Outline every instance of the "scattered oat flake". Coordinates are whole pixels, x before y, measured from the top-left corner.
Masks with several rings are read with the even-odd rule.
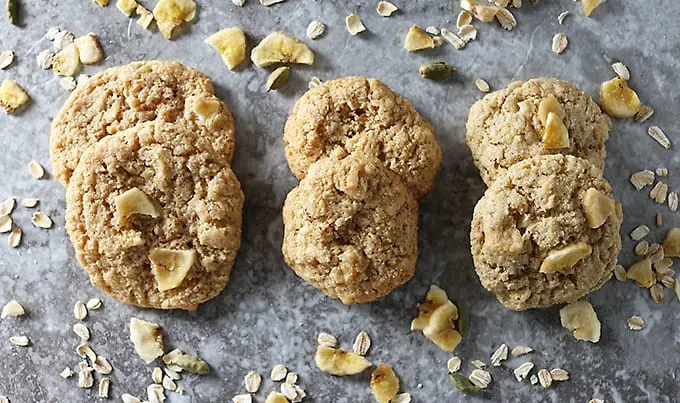
[[[438,35],[440,34],[440,30],[438,27],[434,26],[429,26],[425,28],[425,32],[426,32],[431,35]]]
[[[50,217],[45,214],[41,212],[35,212],[32,216],[32,222],[36,227],[44,229],[48,229],[52,227],[53,223]]]
[[[280,3],[286,1],[284,0],[260,0],[260,4],[264,5],[265,6],[269,6]]]
[[[245,5],[246,1],[247,0],[232,0],[232,3],[237,6],[242,7]]]
[[[667,149],[671,149],[671,142],[661,128],[657,126],[651,126],[648,130],[648,135],[652,137],[656,141],[663,147]]]
[[[534,351],[533,348],[526,346],[517,346],[512,349],[511,354],[514,357],[516,357],[524,355],[530,353]]]
[[[322,80],[317,77],[312,77],[309,82],[308,84],[308,88],[310,89],[318,86],[322,84]]]
[[[1,204],[0,202],[0,216],[3,216],[11,214],[16,204],[15,198],[11,197],[2,202]]]
[[[563,24],[565,19],[570,15],[570,12],[568,11],[564,11],[558,15],[558,22],[561,26]]]
[[[10,247],[14,248],[18,247],[21,242],[22,236],[22,232],[20,228],[18,227],[14,227],[10,233],[9,237],[8,238],[8,243]]]
[[[556,33],[552,40],[552,51],[556,54],[560,54],[565,50],[568,45],[568,40],[567,36],[563,33]]]
[[[0,52],[0,69],[5,69],[11,65],[14,60],[15,56],[15,55],[14,51],[10,50],[7,50]]]
[[[85,303],[81,300],[77,300],[75,304],[74,305],[73,314],[74,312],[74,317],[78,320],[84,320],[87,316],[87,309]]]
[[[458,35],[467,43],[473,40],[477,40],[478,31],[474,26],[470,25],[465,25],[460,28],[458,32]]]
[[[658,212],[656,215],[656,226],[658,227],[662,227],[663,225],[663,216],[661,212]]]
[[[308,38],[313,40],[319,38],[325,31],[326,27],[324,23],[318,20],[313,20],[308,25],[306,30],[306,34]]]
[[[366,29],[359,16],[355,14],[351,14],[346,17],[346,26],[349,33],[353,36],[365,31]]]
[[[534,367],[534,364],[531,362],[525,362],[516,368],[513,372],[514,375],[517,380],[517,381],[521,381],[527,378],[527,377],[531,371]]]
[[[482,369],[476,369],[471,372],[468,378],[474,385],[481,389],[485,389],[492,382],[492,378],[490,373]]]
[[[337,338],[330,334],[323,332],[321,332],[317,337],[317,342],[319,346],[328,347],[336,347],[338,343]]]
[[[39,199],[35,198],[24,198],[21,203],[23,207],[29,208],[33,208],[36,207],[39,202]]]
[[[163,369],[164,373],[173,380],[179,380],[181,379],[181,375],[176,371],[168,366],[167,367]]]
[[[30,344],[30,340],[25,336],[11,336],[9,339],[10,343],[11,343],[18,346],[27,346]]]
[[[232,400],[233,403],[252,403],[252,396],[249,394],[241,394],[233,397]]]
[[[635,241],[641,240],[641,239],[645,237],[649,234],[650,230],[646,225],[639,225],[630,233],[630,237]]]
[[[445,28],[441,28],[441,36],[454,47],[459,50],[464,48],[467,42],[458,35],[452,32]]]
[[[293,386],[293,385],[283,382],[280,386],[280,390],[281,392],[287,399],[292,400],[296,399],[297,395],[297,392]]]
[[[645,122],[647,120],[654,114],[654,109],[646,105],[642,105],[640,109],[636,114],[634,118],[635,121],[639,123]]]
[[[147,400],[151,403],[162,403],[167,399],[164,393],[164,389],[162,385],[153,384],[148,386],[147,387]]]
[[[678,207],[678,193],[674,192],[670,192],[668,195],[668,204],[670,211],[674,212],[677,211]]]
[[[55,57],[55,52],[50,49],[46,49],[41,52],[36,56],[36,60],[38,65],[41,69],[46,70],[51,68]]]
[[[496,367],[500,366],[503,361],[507,360],[508,354],[508,346],[505,344],[501,344],[496,351],[492,354],[491,359],[491,365],[495,367]]]
[[[13,227],[13,223],[12,218],[8,215],[3,215],[5,216],[0,216],[0,233],[6,233],[11,231]]]
[[[274,366],[271,372],[270,376],[272,380],[277,382],[280,381],[284,380],[288,370],[286,366],[282,364],[277,364],[279,365]]]
[[[513,14],[509,10],[505,8],[498,8],[497,12],[495,16],[496,19],[502,28],[509,31],[513,29],[517,26],[517,21]]]
[[[59,81],[60,86],[64,89],[68,91],[72,91],[76,88],[77,84],[77,82],[75,78],[71,76],[66,76],[68,77],[62,77]]]
[[[615,62],[611,66],[614,72],[621,78],[625,80],[629,80],[630,78],[630,73],[627,67],[623,63],[619,62]]]
[[[546,369],[542,369],[538,371],[538,378],[541,385],[542,386],[546,389],[550,388],[552,384],[552,380],[551,373]]]
[[[408,393],[401,393],[396,396],[389,402],[392,403],[410,403],[412,400],[411,395]]]
[[[110,382],[111,384],[110,378],[106,377],[103,377],[100,381],[98,389],[98,396],[104,398],[108,398],[109,396]]]
[[[481,79],[477,79],[476,81],[475,79],[475,84],[480,91],[486,93],[487,93],[490,91],[490,87],[488,83],[485,80]]]
[[[8,317],[19,317],[25,315],[25,310],[23,306],[16,300],[12,300],[3,306],[0,316],[0,319],[4,319]]]
[[[82,339],[82,340],[87,341],[90,339],[90,332],[88,328],[84,324],[80,323],[77,323],[73,325],[72,329],[74,333]]]
[[[162,386],[167,390],[175,391],[177,389],[177,385],[174,380],[169,377],[170,376],[164,376],[162,380]]]
[[[155,367],[152,371],[152,381],[157,384],[163,383],[162,382],[163,376],[163,372],[161,368],[159,367]]]
[[[92,298],[88,300],[86,304],[86,307],[91,310],[95,310],[99,309],[102,305],[102,303],[101,299],[97,298]]]
[[[615,266],[614,271],[614,275],[617,280],[623,282],[627,281],[626,273],[626,269],[621,265],[619,264]]]
[[[483,369],[487,367],[486,363],[480,360],[472,360],[471,363],[474,366],[479,369]]]
[[[456,27],[459,29],[464,26],[467,25],[471,25],[472,21],[472,16],[468,11],[464,10],[463,10],[458,14],[456,22]]]
[[[666,288],[674,288],[676,281],[672,276],[673,275],[665,275],[667,276],[663,276],[660,281],[662,285]]]
[[[380,1],[377,6],[376,10],[379,15],[383,17],[389,17],[395,12],[399,9],[399,8],[392,3],[388,1]]]
[[[297,384],[299,375],[295,372],[290,372],[286,375],[285,382],[285,383],[292,384]]]
[[[371,340],[369,336],[366,332],[362,331],[357,335],[353,345],[353,351],[360,355],[365,356],[370,348],[371,344]]]
[[[449,373],[454,373],[459,371],[461,366],[462,362],[461,358],[457,356],[454,356],[447,361],[447,368]]]
[[[60,373],[59,375],[63,378],[66,379],[70,378],[74,374],[70,367],[65,367]]]
[[[569,373],[565,370],[560,368],[550,369],[550,373],[552,380],[552,381],[556,381],[560,382],[569,380]]]
[[[254,371],[249,371],[246,375],[244,379],[246,391],[250,393],[256,393],[259,389],[261,384],[262,378],[260,374]]]
[[[660,204],[665,203],[668,190],[668,185],[662,182],[658,182],[651,191],[649,197],[655,201],[656,203]]]
[[[44,169],[37,161],[33,160],[31,160],[28,165],[28,168],[32,176],[37,179],[41,179],[44,177],[45,173]]]
[[[649,249],[649,244],[646,240],[642,240],[635,246],[634,251],[637,256],[644,256],[648,253]]]
[[[645,325],[643,319],[639,316],[635,315],[630,317],[627,320],[627,324],[629,328],[629,329],[633,330],[638,331],[643,329]]]
[[[650,294],[652,298],[652,299],[656,304],[661,303],[664,299],[664,289],[662,285],[657,283],[653,285],[650,289]]]
[[[141,400],[138,398],[127,393],[125,393],[121,395],[121,399],[123,403],[141,403]]]
[[[643,170],[638,172],[633,173],[630,178],[630,181],[635,187],[638,191],[645,187],[654,183],[655,175],[653,171],[647,170]]]

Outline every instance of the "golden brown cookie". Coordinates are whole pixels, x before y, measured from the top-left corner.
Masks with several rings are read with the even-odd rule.
[[[612,198],[610,185],[600,175],[600,171],[587,161],[571,156],[558,154],[534,157],[514,165],[490,186],[475,208],[471,229],[471,246],[476,271],[484,287],[496,295],[499,301],[512,310],[522,310],[575,301],[600,287],[611,277],[621,246],[619,231],[622,220],[620,207]]]
[[[67,185],[80,157],[90,145],[104,137],[148,121],[176,122],[213,139],[217,153],[228,162],[231,161],[234,147],[234,130],[233,119],[227,107],[215,96],[212,84],[206,75],[177,62],[165,61],[144,61],[108,69],[92,77],[76,88],[52,123],[50,146],[51,161],[55,176],[63,185]]]
[[[351,155],[342,159],[328,158],[320,160],[311,166],[305,178],[287,195],[283,210],[284,231],[283,254],[286,261],[300,277],[332,297],[340,299],[344,304],[370,302],[388,294],[413,276],[417,257],[418,203],[397,175],[384,167],[378,160],[357,155]]]
[[[92,283],[119,301],[140,306],[167,309],[195,309],[197,305],[219,294],[227,283],[240,242],[242,214],[244,198],[239,182],[221,153],[216,151],[212,139],[178,124],[147,122],[102,139],[87,149],[72,176],[67,191],[66,225],[78,259],[89,275]],[[167,250],[179,254],[168,256]]]
[[[569,154],[586,159],[602,172],[604,166],[605,150],[605,143],[609,136],[611,121],[592,98],[569,82],[548,78],[538,78],[523,82],[513,82],[505,89],[489,94],[474,104],[470,110],[466,128],[466,138],[475,162],[485,183],[489,185],[514,164],[536,155],[551,154]],[[562,148],[544,144],[544,137],[547,119],[539,112],[542,102],[553,95],[556,99],[560,117],[568,132],[568,146]]]
[[[421,198],[429,192],[441,163],[441,151],[437,143],[433,126],[417,112],[411,103],[378,80],[359,77],[345,77],[324,83],[311,89],[298,100],[285,126],[284,141],[287,160],[292,171],[298,179],[304,178],[311,164],[324,157],[341,158],[351,153],[359,153],[377,158],[388,168],[400,176],[416,198]]]

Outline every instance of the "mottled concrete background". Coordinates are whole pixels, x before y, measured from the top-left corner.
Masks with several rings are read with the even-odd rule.
[[[662,211],[667,226],[680,224],[677,215],[649,201],[647,192],[636,193],[627,180],[631,172],[645,168],[668,167],[670,189],[679,189],[678,152],[663,150],[645,134],[648,124],[660,125],[674,141],[678,133],[680,30],[677,24],[680,4],[673,0],[638,2],[610,0],[586,20],[572,0],[551,0],[516,11],[519,28],[507,33],[494,24],[480,27],[480,38],[461,53],[450,46],[410,55],[401,49],[404,36],[410,24],[453,26],[459,8],[455,0],[394,0],[402,11],[387,20],[374,13],[377,0],[335,1],[291,0],[268,9],[251,0],[241,9],[226,0],[199,0],[199,18],[170,43],[130,22],[112,5],[102,9],[88,0],[23,0],[22,27],[0,23],[0,49],[15,49],[18,61],[0,77],[16,79],[30,94],[33,102],[21,115],[0,117],[0,140],[4,151],[0,163],[0,197],[40,197],[40,208],[55,220],[55,229],[39,230],[30,225],[30,210],[19,207],[13,216],[25,232],[21,247],[10,250],[3,235],[0,246],[0,304],[15,298],[27,306],[27,317],[0,322],[0,394],[9,396],[12,402],[96,401],[96,390],[78,390],[75,377],[65,381],[57,375],[65,365],[75,367],[77,338],[71,331],[73,302],[78,298],[102,297],[105,305],[86,320],[93,332],[92,347],[113,362],[112,393],[116,398],[124,392],[143,395],[152,370],[136,356],[128,339],[127,324],[131,316],[159,322],[164,328],[167,344],[201,354],[214,368],[210,375],[183,379],[184,397],[170,393],[171,402],[225,402],[244,390],[242,378],[252,368],[267,376],[272,366],[281,362],[300,373],[301,386],[307,390],[310,402],[372,402],[368,385],[369,374],[341,379],[323,375],[313,364],[316,334],[323,330],[335,334],[348,349],[359,330],[366,330],[373,338],[370,360],[392,364],[415,402],[446,402],[464,400],[585,402],[596,397],[611,401],[678,402],[680,390],[677,379],[680,348],[680,304],[667,291],[664,304],[654,305],[646,290],[613,281],[589,298],[603,323],[602,340],[597,345],[577,342],[559,325],[558,308],[520,313],[508,312],[483,290],[473,271],[467,234],[474,204],[484,190],[464,142],[464,124],[469,106],[481,96],[472,82],[482,76],[497,90],[514,80],[550,75],[572,81],[593,95],[601,82],[612,77],[611,61],[622,60],[632,70],[631,84],[657,112],[647,125],[617,120],[609,142],[606,174],[625,209],[623,264],[631,263],[633,242],[625,234],[642,222],[652,228],[651,238],[661,240],[666,230],[653,227],[655,212]],[[243,242],[230,283],[223,294],[193,312],[161,312],[120,305],[92,287],[76,260],[64,229],[64,189],[53,179],[35,181],[25,166],[33,158],[50,170],[48,152],[49,124],[68,95],[50,72],[37,69],[34,56],[51,44],[40,37],[55,24],[79,35],[96,32],[108,56],[101,66],[87,67],[86,72],[143,59],[175,59],[208,73],[237,119],[237,151],[233,165],[246,193]],[[280,251],[282,228],[280,212],[285,195],[296,183],[286,165],[281,138],[286,116],[312,76],[328,79],[353,73],[379,78],[409,99],[436,126],[443,151],[443,165],[432,194],[422,202],[419,271],[412,281],[378,303],[347,307],[329,299],[297,278],[283,263]],[[471,332],[456,352],[465,360],[463,372],[471,372],[470,359],[486,360],[500,343],[531,345],[538,351],[529,358],[539,367],[561,367],[569,371],[572,379],[547,389],[515,381],[511,371],[524,360],[514,359],[491,371],[494,381],[488,390],[474,398],[462,397],[449,383],[445,364],[449,356],[408,328],[419,302],[432,282],[444,287],[454,300],[465,302],[471,313]],[[329,26],[324,38],[310,43],[318,57],[314,67],[294,67],[291,83],[280,92],[267,94],[263,88],[268,72],[248,64],[230,73],[216,52],[203,43],[205,37],[223,27],[240,26],[248,33],[250,47],[272,30],[283,30],[303,38],[307,23],[318,17]],[[418,77],[417,66],[431,59],[442,59],[458,67],[458,77],[449,83],[425,82]],[[353,38],[345,30],[343,17],[352,12],[360,14],[369,31]],[[561,56],[550,53],[551,37],[559,31],[567,34],[571,44]],[[628,331],[625,318],[639,313],[648,324],[642,332]],[[34,344],[26,349],[11,345],[5,340],[15,333],[28,335]],[[273,384],[268,380],[255,400],[261,403]],[[563,10],[573,11],[561,27],[557,16]]]

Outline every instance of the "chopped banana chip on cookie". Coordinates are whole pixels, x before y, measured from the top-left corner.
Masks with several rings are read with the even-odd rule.
[[[331,375],[339,376],[354,375],[362,372],[372,366],[372,363],[362,356],[355,353],[329,347],[318,346],[315,356],[315,362],[320,370]]]
[[[599,341],[601,333],[601,324],[592,306],[589,302],[581,300],[570,304],[564,307],[560,311],[560,318],[562,326],[572,331],[574,338],[578,340],[591,342],[595,343]]]
[[[221,112],[221,103],[215,96],[210,98],[199,98],[194,102],[193,107],[194,112],[198,115],[201,120],[206,121],[210,120],[212,117]]]
[[[391,403],[398,393],[400,384],[399,379],[391,367],[385,364],[381,364],[376,367],[371,376],[370,383],[370,387],[373,394],[378,403]]]
[[[410,28],[406,36],[404,43],[404,49],[410,52],[426,49],[430,49],[435,48],[435,43],[433,38],[425,31],[417,25],[410,26]]]
[[[550,274],[557,272],[562,272],[570,269],[582,259],[592,253],[592,247],[584,242],[576,242],[563,248],[552,250],[543,261],[539,270],[541,273]]]
[[[70,43],[55,55],[53,59],[52,66],[53,71],[56,75],[63,76],[74,76],[78,71],[81,65],[79,51],[75,43]]]
[[[454,322],[458,317],[458,312],[457,308],[448,298],[445,291],[434,285],[432,285],[426,297],[426,301],[419,306],[419,315],[411,322],[411,330],[421,330],[426,337],[441,349],[448,352],[453,352],[462,339],[462,335],[454,327]]]
[[[130,339],[134,346],[137,353],[147,364],[151,362],[162,355],[164,351],[163,338],[159,324],[149,322],[135,318],[131,318],[130,323]]]
[[[543,144],[546,149],[557,149],[568,148],[570,144],[568,129],[564,124],[561,117],[553,112],[549,112],[543,137]]]
[[[275,64],[281,63],[285,64],[290,63],[312,65],[315,59],[313,51],[302,41],[283,32],[275,31],[266,36],[251,52],[251,59],[256,66],[261,67],[266,67]]]
[[[587,224],[589,228],[596,229],[602,226],[606,221],[608,217],[615,213],[615,203],[613,199],[602,192],[594,188],[589,188],[585,193],[582,200],[583,209]]]
[[[121,223],[130,215],[137,214],[147,215],[155,218],[159,216],[159,212],[151,199],[141,190],[135,187],[115,197],[114,201],[115,201],[118,218],[118,222]]]
[[[94,33],[90,33],[74,40],[74,43],[78,50],[80,62],[87,65],[100,62],[104,56],[103,51]]]
[[[538,111],[538,117],[540,122],[544,125],[546,125],[548,121],[548,115],[550,112],[554,113],[558,115],[560,119],[564,119],[566,113],[557,99],[552,93],[541,100],[539,104]]]
[[[27,103],[30,99],[27,93],[14,81],[9,79],[4,79],[0,85],[0,106],[6,114],[11,114]]]
[[[232,70],[242,63],[246,58],[246,37],[244,31],[236,27],[231,27],[219,31],[210,36],[206,39],[206,43],[219,52],[224,62],[230,70]]]
[[[636,92],[629,87],[626,80],[620,77],[602,83],[600,90],[600,96],[601,106],[608,115],[615,118],[629,118],[634,116],[641,108],[642,104]]]
[[[153,248],[149,253],[152,269],[156,279],[159,291],[166,291],[178,287],[183,281],[189,271],[196,261],[196,252],[192,250],[178,250],[163,248]]]
[[[153,14],[160,32],[167,39],[171,39],[174,30],[182,25],[186,22],[190,22],[194,19],[196,12],[196,3],[192,0],[159,0],[153,10]]]

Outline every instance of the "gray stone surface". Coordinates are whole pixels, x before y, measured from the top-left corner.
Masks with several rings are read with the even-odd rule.
[[[25,231],[23,244],[15,250],[0,244],[0,304],[14,298],[26,305],[28,316],[0,322],[0,394],[9,396],[12,402],[96,401],[96,391],[77,389],[75,377],[65,381],[57,375],[65,366],[75,367],[77,338],[71,331],[73,301],[101,296],[105,305],[86,320],[93,332],[92,347],[113,362],[112,393],[116,398],[125,392],[142,396],[152,371],[135,355],[128,339],[127,323],[132,315],[162,324],[168,345],[201,354],[214,368],[208,376],[183,378],[184,396],[169,393],[171,402],[227,402],[237,393],[244,393],[243,376],[254,368],[266,377],[275,364],[284,363],[297,372],[311,402],[372,402],[367,382],[370,374],[340,379],[321,374],[312,363],[316,333],[326,330],[336,335],[347,349],[358,331],[366,330],[375,340],[369,359],[393,365],[416,403],[471,400],[585,402],[594,397],[612,401],[679,401],[680,305],[667,290],[665,303],[654,305],[646,290],[613,281],[589,297],[604,325],[600,344],[577,342],[559,325],[558,308],[518,313],[507,311],[482,289],[472,267],[467,233],[474,204],[484,190],[463,140],[467,108],[481,96],[472,82],[482,76],[497,90],[513,80],[549,75],[568,79],[594,95],[600,82],[613,77],[610,62],[621,59],[632,69],[631,84],[657,112],[649,124],[616,121],[609,143],[606,173],[625,209],[623,264],[631,263],[633,242],[625,234],[640,223],[652,227],[651,239],[661,240],[666,230],[653,227],[655,212],[663,212],[666,226],[680,224],[677,215],[649,201],[647,191],[636,193],[626,178],[632,171],[666,166],[671,172],[667,180],[673,190],[679,188],[677,151],[665,151],[645,135],[648,124],[660,125],[674,141],[678,133],[680,31],[676,22],[680,6],[675,0],[640,2],[609,1],[586,20],[572,0],[546,1],[536,7],[527,5],[516,13],[520,27],[508,33],[493,24],[480,27],[480,39],[460,53],[448,45],[436,50],[407,55],[400,46],[410,24],[452,26],[459,8],[456,1],[394,0],[403,10],[388,20],[377,16],[374,9],[377,0],[335,1],[291,0],[268,9],[251,0],[241,9],[226,0],[200,1],[199,19],[170,42],[140,28],[120,14],[113,4],[103,9],[86,0],[19,1],[23,7],[21,28],[0,24],[0,49],[15,49],[18,61],[0,76],[15,79],[32,95],[32,104],[17,116],[1,116],[0,197],[40,197],[40,209],[55,219],[55,229],[39,230],[30,225],[30,209],[18,208],[13,217]],[[120,305],[94,288],[78,265],[64,229],[64,191],[54,179],[35,181],[25,166],[33,158],[48,166],[49,124],[68,95],[50,72],[37,69],[34,55],[51,45],[40,37],[55,24],[81,35],[93,31],[99,36],[108,58],[101,66],[87,67],[86,73],[142,59],[175,59],[208,73],[237,119],[237,151],[233,165],[246,193],[243,241],[231,281],[223,294],[193,312],[161,312]],[[281,138],[286,115],[312,75],[325,79],[354,74],[378,77],[406,97],[436,126],[445,158],[433,192],[422,203],[419,263],[415,279],[378,303],[345,307],[302,282],[283,263],[280,251],[282,232],[280,209],[286,193],[296,184],[286,165]],[[456,301],[464,301],[471,313],[471,332],[455,353],[464,359],[463,373],[471,372],[470,359],[486,360],[500,343],[531,345],[538,351],[528,357],[539,367],[568,369],[572,379],[547,390],[514,380],[511,371],[525,359],[514,359],[491,371],[494,381],[488,390],[473,398],[464,397],[450,386],[445,365],[449,356],[408,328],[419,302],[432,282],[443,286]],[[281,29],[303,38],[307,22],[319,17],[330,26],[323,38],[310,43],[319,58],[313,67],[295,67],[291,83],[280,92],[268,94],[262,89],[268,72],[248,64],[230,73],[215,52],[202,42],[207,35],[234,24],[247,30],[250,46],[272,30]],[[417,74],[418,65],[432,59],[446,60],[459,68],[458,77],[447,83],[424,82]],[[351,12],[360,14],[369,31],[355,38],[345,32],[344,17]],[[550,52],[551,37],[564,31],[571,41],[565,53],[558,56]],[[641,333],[628,331],[625,318],[639,313],[648,325]],[[8,344],[8,336],[25,333],[33,342],[27,349]],[[262,402],[274,383],[267,380],[255,401]],[[561,27],[557,15],[565,9],[573,12]]]

